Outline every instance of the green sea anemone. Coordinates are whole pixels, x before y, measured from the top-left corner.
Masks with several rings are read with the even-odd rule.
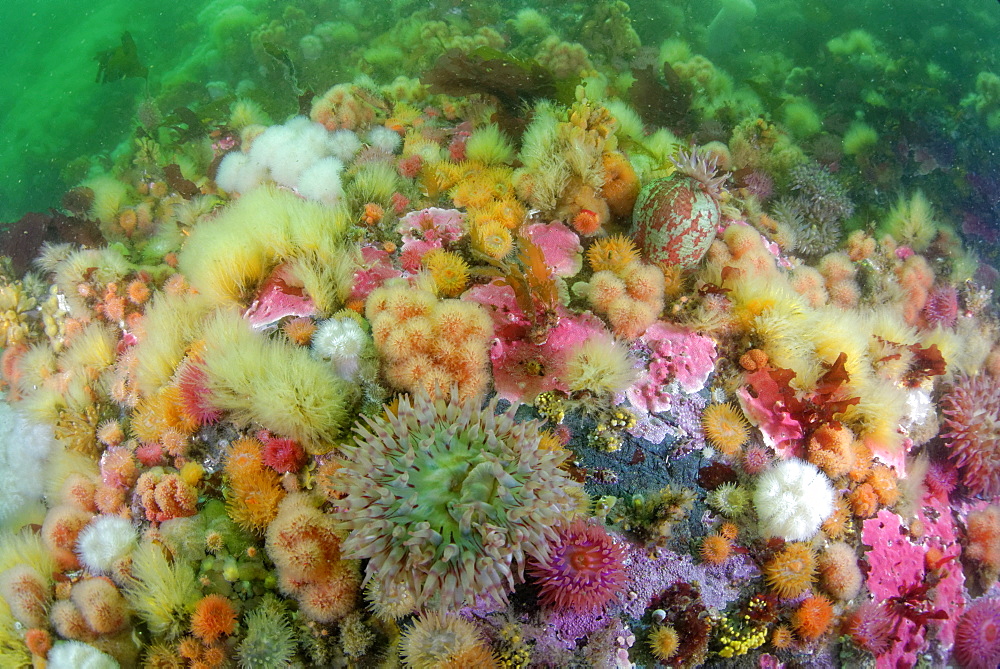
[[[481,593],[501,602],[522,578],[526,555],[541,560],[547,557],[547,544],[555,539],[554,524],[576,507],[575,484],[560,468],[567,453],[540,449],[539,421],[515,422],[513,411],[496,414],[497,398],[482,408],[477,400],[461,402],[455,389],[448,400],[420,395],[401,397],[398,408],[355,428],[357,446],[343,446],[338,478],[347,494],[338,512],[341,528],[350,533],[342,545],[343,556],[352,559],[368,558],[365,581],[377,579],[384,588],[406,587],[420,608],[457,608]]]
[[[296,650],[294,632],[289,621],[288,613],[282,602],[272,595],[268,594],[263,597],[259,605],[246,616],[245,622],[247,631],[237,650],[241,666],[247,669],[263,669],[268,667],[287,666],[292,663]]]

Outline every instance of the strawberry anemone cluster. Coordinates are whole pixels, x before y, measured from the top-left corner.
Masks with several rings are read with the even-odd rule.
[[[515,422],[512,411],[496,414],[497,398],[481,409],[479,400],[460,401],[456,389],[450,397],[402,396],[396,409],[356,427],[356,445],[343,447],[338,475],[346,495],[337,511],[341,528],[349,533],[342,546],[345,557],[368,560],[364,582],[375,580],[381,588],[395,591],[404,588],[419,608],[457,608],[483,594],[502,603],[522,578],[526,557],[541,561],[548,557],[548,546],[556,541],[555,525],[576,506],[572,490],[579,487],[560,467],[569,453],[539,448],[540,437],[538,421]]]
[[[942,431],[945,442],[949,449],[949,457],[959,470],[961,481],[972,494],[988,497],[1000,494],[1000,383],[991,377],[978,376],[972,378],[964,377],[957,380],[953,389],[943,398],[942,409],[945,416],[945,426]]]
[[[545,606],[581,611],[589,611],[601,608],[611,601],[623,587],[625,580],[623,565],[624,553],[622,546],[614,541],[602,526],[588,522],[578,517],[572,522],[558,527],[559,538],[550,548],[548,559],[530,565],[528,571],[540,587],[540,599]]]

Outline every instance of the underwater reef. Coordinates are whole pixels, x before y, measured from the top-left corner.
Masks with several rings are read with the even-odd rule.
[[[200,49],[168,72],[144,64],[144,42],[126,31],[94,61],[99,87],[144,80],[128,135],[116,147],[67,158],[61,205],[8,222],[0,251],[0,663],[3,667],[382,668],[997,667],[1000,662],[1000,320],[997,308],[998,155],[989,146],[1000,124],[1000,79],[977,54],[940,54],[944,30],[902,40],[890,23],[873,36],[851,12],[831,18],[815,6],[729,0],[707,7],[604,0],[582,4],[394,3],[383,13],[359,3],[210,3],[190,24]],[[800,31],[825,20],[825,40],[770,43],[767,30]]]

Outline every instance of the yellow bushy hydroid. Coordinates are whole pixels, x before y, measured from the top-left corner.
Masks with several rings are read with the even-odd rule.
[[[208,301],[199,295],[190,294],[176,295],[158,293],[146,311],[143,320],[144,335],[135,347],[136,364],[135,369],[135,382],[138,389],[143,395],[151,395],[168,383],[191,343],[197,336],[209,311]]]
[[[201,595],[195,573],[191,566],[183,560],[169,561],[159,546],[147,540],[132,552],[132,577],[126,585],[124,593],[134,612],[145,621],[154,637],[174,639],[187,630],[190,616]]]
[[[202,354],[211,404],[228,412],[231,420],[242,425],[257,423],[274,432],[297,440],[312,452],[328,450],[346,425],[353,387],[336,376],[327,364],[310,356],[308,350],[277,339],[270,339],[254,331],[235,311],[219,310],[208,323],[203,334],[204,346]]]
[[[117,339],[115,334],[107,327],[99,323],[92,323],[81,333],[72,339],[71,344],[59,359],[60,366],[66,371],[93,379],[102,371],[113,364],[116,359],[116,349]]]
[[[625,390],[635,380],[637,372],[626,347],[606,337],[596,336],[573,348],[570,352],[566,367],[565,379],[570,389],[574,391],[587,390],[599,396],[606,397]]]
[[[470,160],[479,161],[488,165],[496,165],[509,163],[514,156],[514,150],[509,141],[496,125],[491,123],[482,127],[475,129],[469,137],[466,143],[466,158]]]
[[[341,252],[341,240],[350,220],[346,211],[303,200],[290,192],[271,186],[261,186],[243,195],[214,219],[203,221],[196,225],[178,257],[179,268],[198,292],[216,306],[246,299],[280,262],[312,253],[332,263]]]
[[[908,201],[902,195],[880,227],[880,233],[891,235],[898,243],[908,245],[914,250],[918,252],[924,251],[933,239],[937,231],[937,224],[932,206],[921,190],[916,190]]]

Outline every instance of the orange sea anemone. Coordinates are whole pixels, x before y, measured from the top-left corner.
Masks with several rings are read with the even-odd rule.
[[[706,438],[712,445],[726,455],[733,456],[737,454],[742,444],[746,442],[750,433],[749,426],[741,411],[731,403],[709,405],[702,414],[702,423]]]
[[[805,543],[789,543],[779,551],[765,564],[763,569],[766,582],[775,593],[784,598],[793,598],[809,590],[815,578],[816,570],[816,563],[815,556],[811,548]]]
[[[191,619],[191,629],[192,633],[206,643],[211,644],[221,637],[232,635],[236,628],[236,610],[230,600],[218,594],[211,594],[198,601]]]
[[[617,152],[609,152],[602,155],[602,163],[605,175],[605,180],[600,193],[607,203],[609,208],[614,215],[620,217],[630,216],[636,200],[640,191],[640,182],[631,164],[625,156]]]
[[[817,639],[827,632],[832,622],[834,615],[832,603],[824,596],[810,596],[804,600],[796,611],[792,614],[791,619],[792,626],[798,636],[803,640],[812,641]]]
[[[721,535],[708,535],[702,541],[700,549],[700,555],[704,561],[710,564],[723,564],[730,556],[732,549],[729,539]]]
[[[620,275],[629,265],[640,261],[640,254],[632,240],[622,235],[615,235],[595,240],[588,249],[586,254],[589,265],[594,272],[598,272],[606,270]]]
[[[588,209],[582,209],[572,218],[571,223],[574,229],[580,234],[586,236],[593,235],[600,229],[602,221],[599,216],[595,211]]]

